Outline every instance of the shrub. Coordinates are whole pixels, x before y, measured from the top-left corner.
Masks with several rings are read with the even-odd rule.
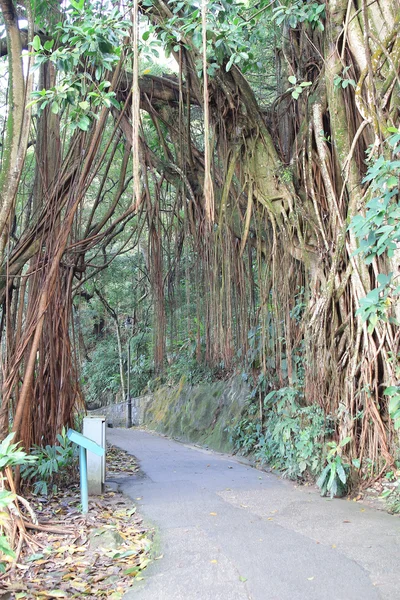
[[[320,471],[324,462],[325,446],[325,439],[332,431],[330,423],[319,406],[301,406],[302,394],[295,388],[286,387],[268,393],[264,399],[263,408],[264,415],[262,427],[259,419],[251,418],[251,414],[257,411],[255,404],[251,403],[249,409],[249,416],[242,419],[232,431],[232,436],[236,449],[246,452],[254,452],[255,458],[262,463],[266,463],[282,472],[286,476],[292,479],[303,479],[309,476],[316,476]]]
[[[22,478],[33,483],[33,493],[45,495],[54,494],[60,486],[68,482],[76,466],[77,450],[70,441],[66,435],[66,431],[63,427],[61,434],[57,435],[58,444],[53,446],[47,444],[45,447],[35,446],[32,450],[30,454],[36,458],[36,463],[24,466],[21,472]]]
[[[351,438],[347,437],[338,444],[334,441],[328,442],[327,447],[329,448],[326,459],[327,463],[316,482],[321,491],[321,497],[329,494],[332,499],[335,496],[344,496],[347,492],[347,483],[350,466],[343,462],[341,455],[341,449],[350,442]]]

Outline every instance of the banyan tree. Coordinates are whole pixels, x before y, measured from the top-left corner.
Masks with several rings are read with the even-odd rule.
[[[74,351],[73,300],[85,296],[85,285],[100,270],[112,267],[113,257],[129,248],[144,245],[154,310],[154,358],[156,371],[162,372],[167,344],[167,302],[183,256],[191,253],[194,267],[183,272],[196,288],[191,325],[199,361],[222,365],[229,371],[244,365],[275,387],[301,386],[305,404],[317,404],[333,418],[337,439],[351,436],[350,456],[371,460],[377,471],[393,461],[397,437],[391,417],[397,394],[400,310],[396,301],[396,277],[399,273],[397,214],[399,167],[396,157],[398,145],[400,64],[400,7],[397,0],[304,2],[300,0],[238,3],[226,0],[203,2],[148,0],[133,4],[116,0],[61,3],[0,1],[6,36],[1,41],[1,54],[8,73],[7,121],[3,115],[0,227],[1,240],[2,432],[11,424],[26,446],[43,441],[52,442],[58,430],[69,421],[82,400]],[[159,55],[169,55],[174,67],[164,69]],[[110,170],[118,165],[118,179],[109,187]]]

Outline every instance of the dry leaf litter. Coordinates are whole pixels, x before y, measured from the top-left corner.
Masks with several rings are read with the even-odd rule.
[[[0,600],[66,598],[119,600],[134,581],[142,578],[141,573],[149,562],[152,532],[145,528],[131,501],[118,492],[108,490],[103,495],[89,498],[89,513],[84,517],[80,511],[80,491],[78,485],[72,485],[49,498],[27,497],[39,519],[40,530],[29,530],[30,546],[25,547],[17,563],[0,578]],[[107,446],[107,477],[136,475],[139,470],[134,457],[115,447]]]

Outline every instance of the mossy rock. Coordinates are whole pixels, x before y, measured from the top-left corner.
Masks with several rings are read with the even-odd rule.
[[[229,428],[233,426],[240,420],[249,390],[240,378],[236,377],[227,382],[219,382],[194,386],[185,385],[183,378],[179,385],[173,388],[167,386],[157,390],[147,408],[145,415],[145,425],[149,428],[184,441],[200,443],[218,451],[230,452],[233,448],[230,439]]]

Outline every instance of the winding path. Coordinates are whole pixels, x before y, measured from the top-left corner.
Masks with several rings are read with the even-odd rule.
[[[124,600],[400,600],[400,519],[347,500],[322,499],[314,489],[296,486],[271,474],[261,472],[242,463],[232,457],[177,443],[168,439],[139,430],[108,429],[108,441],[137,456],[144,477],[128,477],[119,481],[122,491],[134,499],[146,521],[157,527],[156,555],[164,555],[145,570],[143,580],[126,593]]]

